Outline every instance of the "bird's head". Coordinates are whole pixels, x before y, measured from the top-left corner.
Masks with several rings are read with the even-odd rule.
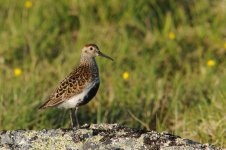
[[[100,51],[97,45],[93,44],[87,44],[87,46],[86,44],[82,50],[82,55],[85,56],[90,57],[94,57],[99,56],[104,57],[113,61],[113,59]]]

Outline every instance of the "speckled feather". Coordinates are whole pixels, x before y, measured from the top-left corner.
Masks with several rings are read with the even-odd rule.
[[[99,51],[99,49],[97,45],[93,44],[88,44],[83,47],[80,59],[80,65],[71,72],[59,85],[49,97],[45,103],[40,107],[40,109],[44,109],[44,108],[56,106],[59,108],[63,108],[67,109],[76,108],[89,102],[96,94],[98,90],[100,82],[99,79],[99,74],[98,67],[95,60],[95,57],[98,56],[104,57],[113,61],[113,59]]]
[[[97,80],[98,78],[98,69],[95,60],[92,60],[95,62],[91,63],[88,63],[88,62],[80,64],[79,67],[74,69],[60,84],[54,91],[47,100],[40,108],[43,108],[55,106],[60,104],[74,96],[78,94],[82,93],[86,86],[93,81]]]

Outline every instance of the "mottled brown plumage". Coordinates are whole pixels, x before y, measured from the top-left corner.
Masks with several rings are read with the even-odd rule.
[[[79,66],[72,71],[63,81],[61,81],[59,85],[48,98],[46,102],[42,105],[41,104],[40,109],[44,109],[44,108],[57,106],[59,108],[71,109],[70,115],[72,128],[74,125],[72,116],[73,116],[72,110],[75,109],[77,110],[78,107],[87,103],[95,96],[99,87],[99,74],[98,67],[96,63],[95,58],[97,56],[101,56],[113,60],[113,59],[106,55],[100,52],[98,47],[94,44],[86,44],[82,50]],[[77,116],[76,119],[77,121]]]
[[[94,66],[83,63],[84,64],[80,64],[79,67],[74,69],[59,85],[49,97],[48,100],[39,108],[45,108],[55,106],[61,103],[75,95],[80,94],[87,85],[88,84],[98,78],[98,71]]]

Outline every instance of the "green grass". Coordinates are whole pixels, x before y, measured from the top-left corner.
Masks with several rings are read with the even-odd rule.
[[[213,1],[209,0],[186,0],[176,1],[172,0],[166,1],[153,0],[127,1],[123,3],[119,0],[99,1],[90,0],[84,1],[72,0],[68,1],[60,0],[54,2],[50,0],[32,1],[33,5],[29,9],[24,7],[25,1],[0,0],[0,125],[0,129],[35,129],[65,127],[70,126],[67,112],[63,110],[51,109],[44,111],[37,111],[38,107],[58,84],[79,62],[80,50],[85,43],[96,43],[102,51],[115,59],[114,63],[101,58],[96,58],[100,68],[101,84],[98,94],[89,104],[79,109],[80,123],[118,123],[133,127],[153,129],[159,131],[168,131],[184,137],[205,143],[209,142],[218,146],[226,147],[226,66],[226,28],[226,0]],[[14,68],[20,68],[23,73],[19,76],[14,76]],[[129,72],[129,77],[127,81],[122,78],[123,72]],[[211,67],[207,65],[208,60],[213,60],[216,64]],[[171,32],[175,34],[175,39],[170,39],[168,35]]]

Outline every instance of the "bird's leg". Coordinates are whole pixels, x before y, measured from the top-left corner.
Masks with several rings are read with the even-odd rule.
[[[78,113],[78,107],[76,107],[75,110],[75,114],[77,125],[78,129],[80,127],[78,119],[77,111]]]
[[[74,115],[74,109],[72,107],[70,110],[70,118],[71,128],[75,127],[74,126],[74,119],[73,121]]]

